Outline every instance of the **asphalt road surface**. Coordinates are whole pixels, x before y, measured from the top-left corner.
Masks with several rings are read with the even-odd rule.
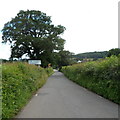
[[[45,85],[40,89],[38,91],[24,108],[16,117],[17,118],[118,118],[118,105],[108,100],[103,98],[96,94],[91,92],[84,88],[74,83],[66,78],[61,72],[55,71],[55,73],[50,77],[49,78]]]

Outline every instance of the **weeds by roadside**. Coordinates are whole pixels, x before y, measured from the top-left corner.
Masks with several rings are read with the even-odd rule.
[[[45,84],[46,81],[48,77],[52,72],[52,68],[48,68],[47,71],[43,68],[35,66],[36,65],[32,65],[25,63],[18,62],[14,63],[7,63],[3,64],[2,69],[2,98],[3,96],[2,103],[2,118],[10,118],[14,117],[14,115],[18,113],[18,112],[27,102],[33,94],[36,91]]]

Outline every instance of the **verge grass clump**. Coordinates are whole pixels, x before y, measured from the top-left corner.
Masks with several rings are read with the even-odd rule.
[[[48,69],[49,72],[50,70],[49,74],[47,74],[46,70],[40,67],[38,67],[34,65],[27,64],[27,63],[16,62],[14,63],[7,63],[2,65],[2,100],[2,118],[10,118],[14,117],[23,106],[27,103],[30,98],[38,89],[38,88],[42,87],[45,83],[50,72],[52,72],[52,67],[51,70]]]
[[[52,67],[47,67],[49,68],[45,68],[46,72],[47,72],[48,76],[51,76],[54,72]]]
[[[100,60],[88,62],[77,64],[70,66],[68,66],[62,67],[62,71],[65,75],[66,76],[71,80],[88,89],[95,92],[100,95],[115,102],[116,103],[120,104],[120,95],[118,94],[120,91],[120,61],[120,54],[117,58],[117,56],[111,56],[111,57]]]

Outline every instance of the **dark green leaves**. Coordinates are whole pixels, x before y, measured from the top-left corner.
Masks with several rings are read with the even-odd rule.
[[[4,25],[4,27],[2,31],[3,35],[2,37],[3,41],[3,43],[10,42],[11,44],[12,52],[11,57],[13,58],[15,57],[20,58],[25,54],[27,54],[30,58],[31,59],[39,59],[43,58],[43,52],[47,53],[52,54],[52,53],[54,50],[58,50],[59,51],[64,49],[64,44],[65,40],[60,37],[60,34],[64,33],[65,27],[61,26],[62,25],[55,26],[52,24],[51,17],[40,11],[30,10],[32,11],[26,10],[28,11],[20,11],[15,18],[14,18],[10,21]],[[52,61],[47,61],[50,62]]]

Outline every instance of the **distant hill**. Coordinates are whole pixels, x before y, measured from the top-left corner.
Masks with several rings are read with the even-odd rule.
[[[105,51],[101,52],[90,52],[82,53],[74,55],[72,56],[77,59],[91,58],[96,59],[103,58],[107,57],[108,51]]]

